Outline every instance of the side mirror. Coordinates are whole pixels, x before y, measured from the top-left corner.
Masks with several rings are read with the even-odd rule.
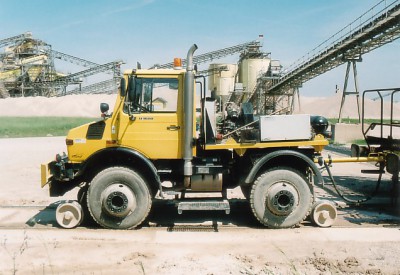
[[[130,76],[128,80],[128,96],[130,101],[132,102],[136,102],[136,96],[135,92],[136,90],[136,86],[135,77],[134,76]]]
[[[106,114],[109,110],[109,105],[106,103],[101,103],[100,106],[100,110],[102,114]]]
[[[123,97],[126,95],[126,82],[125,78],[122,77],[120,81],[120,96]]]

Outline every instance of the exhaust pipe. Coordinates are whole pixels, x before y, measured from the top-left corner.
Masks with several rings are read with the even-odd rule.
[[[193,147],[193,135],[194,97],[194,73],[193,56],[198,47],[194,43],[189,50],[187,54],[187,58],[186,60],[187,64],[185,77],[184,90],[184,143],[183,147],[184,169],[184,183],[185,187],[190,187],[190,177],[193,173],[193,167],[192,163],[193,155],[192,151]]]

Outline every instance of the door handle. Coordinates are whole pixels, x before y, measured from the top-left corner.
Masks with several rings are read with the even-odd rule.
[[[167,130],[174,131],[176,131],[180,129],[180,126],[175,125],[171,125],[167,127]]]

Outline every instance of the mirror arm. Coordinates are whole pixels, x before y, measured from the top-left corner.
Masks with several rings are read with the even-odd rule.
[[[131,110],[132,102],[126,102],[127,110],[130,122],[131,121],[135,121],[136,117],[134,115]]]

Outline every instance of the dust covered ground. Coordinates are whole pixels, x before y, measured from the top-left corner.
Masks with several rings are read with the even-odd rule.
[[[300,228],[287,230],[243,229],[227,229],[216,232],[169,232],[163,228],[144,228],[132,231],[114,231],[98,229],[80,229],[70,230],[53,229],[39,230],[32,229],[20,230],[1,230],[2,245],[0,257],[2,274],[42,274],[254,274],[398,274],[399,266],[399,230],[392,228]]]
[[[60,200],[75,199],[76,192],[72,191],[62,198],[48,198],[47,189],[40,189],[40,163],[52,159],[55,153],[65,151],[64,137],[49,137],[45,138],[0,139],[0,176],[0,274],[231,274],[400,274],[400,233],[398,209],[390,205],[390,176],[384,175],[382,189],[375,200],[362,207],[348,207],[330,191],[318,191],[318,197],[331,200],[338,205],[339,218],[332,228],[318,228],[305,221],[300,227],[284,230],[271,230],[260,227],[253,217],[250,209],[238,188],[227,193],[232,202],[231,214],[227,215],[222,212],[188,212],[178,215],[175,206],[163,200],[156,201],[148,220],[137,230],[119,231],[107,230],[88,224],[72,230],[58,228],[55,220],[54,211]],[[358,172],[362,169],[371,169],[371,164],[356,164],[348,165],[338,164],[333,167],[334,178],[343,186],[361,183],[372,190],[377,175],[363,175]]]

